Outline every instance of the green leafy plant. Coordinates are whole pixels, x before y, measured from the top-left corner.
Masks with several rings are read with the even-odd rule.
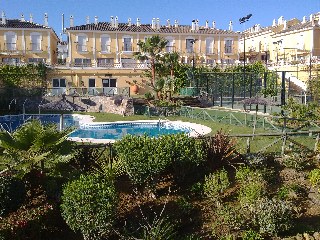
[[[252,212],[254,212],[254,220],[255,224],[259,227],[259,232],[262,234],[276,235],[281,232],[288,230],[292,227],[294,215],[293,214],[293,207],[289,202],[281,200],[275,199],[261,198],[255,202]]]
[[[320,169],[314,169],[308,174],[308,178],[310,182],[313,187],[317,187],[319,192],[320,192]]]
[[[156,218],[150,223],[146,223],[141,225],[142,229],[142,233],[140,239],[147,240],[163,239],[164,240],[172,240],[176,239],[175,237],[176,233],[175,226],[168,218],[162,217],[158,217],[160,218]]]
[[[229,182],[228,174],[226,170],[222,169],[214,173],[212,173],[205,177],[205,181],[203,186],[204,192],[205,195],[210,199],[214,201],[218,200],[221,198],[221,194],[222,194],[227,190],[230,185],[230,180]]]
[[[263,196],[264,196],[266,191],[266,187],[264,182],[256,181],[251,181],[241,186],[239,192],[238,198],[240,203],[243,205],[251,205]]]
[[[307,167],[312,165],[312,160],[309,156],[309,153],[299,150],[301,151],[294,151],[283,156],[282,158],[282,162],[285,167],[295,169],[299,171],[306,169]]]
[[[73,181],[65,185],[63,191],[61,208],[63,217],[72,230],[79,230],[83,235],[85,239],[100,239],[107,236],[112,229],[115,218],[115,210],[117,203],[117,196],[112,175],[109,176],[96,174],[92,174],[88,175],[81,175],[79,179]]]
[[[9,176],[0,176],[0,216],[2,216],[14,211],[20,207],[24,201],[26,196],[26,191],[25,187],[24,182],[17,178]]]
[[[242,234],[242,239],[245,240],[263,240],[263,238],[260,233],[257,232],[251,229],[246,231]]]

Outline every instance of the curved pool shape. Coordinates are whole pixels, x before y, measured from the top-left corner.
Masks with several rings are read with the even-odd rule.
[[[162,135],[169,134],[185,133],[191,136],[197,136],[206,134],[211,132],[211,128],[202,125],[191,123],[179,121],[169,121],[157,120],[153,121],[134,121],[108,122],[110,123],[100,122],[80,123],[80,127],[69,135],[69,139],[73,141],[81,142],[104,143],[110,143],[120,139],[128,134],[135,135],[145,135],[152,137],[158,137]]]

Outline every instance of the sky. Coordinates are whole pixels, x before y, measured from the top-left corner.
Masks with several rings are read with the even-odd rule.
[[[277,20],[282,15],[286,21],[295,18],[302,20],[304,15],[309,19],[310,14],[320,12],[320,0],[197,0],[97,0],[0,0],[0,11],[4,11],[8,19],[19,19],[22,13],[28,21],[31,13],[33,16],[33,21],[40,24],[44,24],[44,13],[48,14],[49,24],[56,32],[59,35],[62,31],[62,13],[65,17],[65,27],[69,27],[69,19],[70,15],[74,15],[74,25],[81,25],[86,23],[86,16],[89,16],[90,22],[94,22],[94,17],[97,16],[99,21],[110,21],[110,16],[118,16],[119,22],[127,22],[130,17],[135,24],[137,18],[140,18],[142,24],[151,24],[152,18],[160,18],[161,24],[165,24],[168,18],[173,25],[174,20],[178,20],[179,24],[186,25],[191,25],[192,19],[198,19],[200,26],[204,26],[207,19],[211,27],[212,21],[216,21],[216,27],[220,29],[228,29],[229,21],[233,21],[233,31],[241,31],[254,25],[259,24],[263,27],[272,25],[273,18]],[[246,16],[252,13],[252,17],[244,24],[239,24],[239,18]]]

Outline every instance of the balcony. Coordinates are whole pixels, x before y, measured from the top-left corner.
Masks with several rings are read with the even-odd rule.
[[[38,43],[31,43],[30,46],[31,51],[34,52],[42,52],[41,45]]]
[[[122,47],[122,51],[125,52],[133,52],[134,50],[132,46],[133,45],[131,45],[127,44],[129,45],[125,45]]]

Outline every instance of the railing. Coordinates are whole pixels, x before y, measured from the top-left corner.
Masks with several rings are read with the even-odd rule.
[[[68,88],[62,87],[54,87],[52,88],[47,88],[47,92],[46,92],[45,96],[53,96],[51,97],[57,96],[61,96],[64,94],[67,96],[77,97],[90,96],[110,96],[119,95],[130,96],[130,88],[128,87],[121,88],[117,87],[72,87]]]

